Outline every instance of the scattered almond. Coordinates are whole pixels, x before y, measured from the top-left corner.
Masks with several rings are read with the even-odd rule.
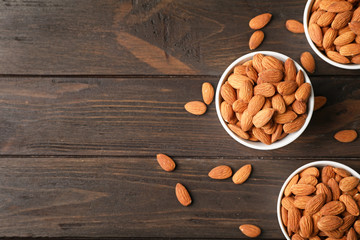
[[[253,238],[254,238],[258,237],[261,233],[261,229],[257,226],[250,224],[243,224],[245,225],[241,225],[239,228],[242,233],[248,237]]]
[[[305,52],[301,54],[301,58],[300,59],[301,63],[306,70],[311,73],[314,73],[315,71],[315,61],[313,57],[310,52]],[[322,42],[322,39],[321,40]]]
[[[292,20],[287,20],[286,23],[286,27],[290,32],[297,33],[304,33],[304,28],[303,24],[296,20],[294,20],[290,19]]]
[[[270,22],[272,16],[273,15],[269,13],[265,13],[260,15],[259,15],[251,19],[249,23],[249,27],[252,29],[256,30],[260,29],[264,27]]]
[[[169,172],[174,170],[176,166],[175,162],[168,156],[160,153],[156,155],[156,156],[158,163],[162,169]]]
[[[192,200],[188,191],[181,183],[177,183],[176,186],[175,190],[176,196],[179,202],[184,206],[189,206],[191,204]]]
[[[199,101],[192,101],[187,103],[186,103],[184,107],[185,107],[185,110],[192,114],[197,115],[202,115],[206,112],[207,108],[205,104],[203,102]]]
[[[249,42],[249,46],[250,50],[253,50],[260,46],[264,39],[264,35],[265,36],[263,31],[259,30],[257,31],[255,31],[251,36]]]
[[[233,175],[232,180],[235,184],[241,184],[245,182],[251,174],[252,168],[250,164],[247,164],[242,167]]]
[[[210,105],[213,100],[214,96],[214,89],[212,85],[208,82],[206,82],[202,84],[202,93],[203,101],[208,105]]]
[[[209,172],[208,176],[213,179],[226,179],[232,176],[232,171],[230,167],[225,165],[221,165],[214,168]]]
[[[334,138],[340,142],[346,143],[353,142],[357,137],[357,132],[354,130],[342,130],[338,132],[334,135]]]

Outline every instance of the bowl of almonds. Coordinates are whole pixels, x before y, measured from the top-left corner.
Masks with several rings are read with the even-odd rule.
[[[341,163],[330,161],[318,161],[304,165],[293,172],[287,179],[282,187],[278,198],[277,207],[277,216],[280,227],[286,239],[314,239],[318,240],[323,239],[359,239],[360,229],[359,211],[360,197],[360,188],[359,181],[360,175],[353,169]]]
[[[310,121],[313,112],[314,104],[314,94],[310,80],[306,73],[301,66],[290,58],[280,53],[268,51],[251,52],[243,56],[234,61],[225,71],[220,78],[216,91],[215,104],[218,117],[223,127],[231,137],[241,144],[254,149],[263,150],[270,150],[280,148],[292,142],[300,136],[305,130]]]
[[[303,21],[306,38],[314,52],[321,58],[328,63],[334,66],[345,69],[360,69],[360,6],[358,0],[308,0],[305,8]]]

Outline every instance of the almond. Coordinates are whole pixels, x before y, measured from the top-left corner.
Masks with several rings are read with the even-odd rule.
[[[300,116],[293,121],[289,123],[284,124],[283,129],[285,133],[292,133],[298,131],[304,124],[306,119],[305,118],[305,117]]]
[[[263,13],[265,14],[261,14],[251,19],[249,23],[249,27],[252,29],[257,30],[262,28],[267,25],[270,21],[272,16],[272,14],[268,13]]]
[[[245,225],[241,225],[239,228],[243,234],[247,236],[247,237],[254,238],[258,237],[261,233],[261,229],[257,226],[249,224],[243,224]]]
[[[301,235],[297,233],[293,234],[293,236],[291,238],[291,240],[305,240],[305,238],[301,237]]]
[[[353,13],[353,15],[351,21],[360,21],[360,6],[358,6],[358,7]]]
[[[265,97],[272,97],[275,93],[275,87],[270,83],[261,83],[263,84],[259,84],[254,87],[254,95],[263,95]]]
[[[354,226],[355,231],[359,234],[360,234],[360,220],[356,220],[358,221],[355,221]]]
[[[258,73],[257,72],[253,66],[250,65],[246,67],[246,75],[255,82],[257,82],[258,77]]]
[[[340,201],[331,201],[327,203],[320,209],[320,213],[323,215],[334,215],[334,216],[339,214],[345,211],[345,205]]]
[[[321,217],[317,224],[318,228],[322,231],[331,231],[335,230],[340,227],[343,223],[343,221],[340,217],[334,216],[325,216]]]
[[[331,22],[331,27],[336,30],[338,30],[346,26],[351,19],[352,15],[352,12],[350,11],[344,11],[346,12],[339,13],[336,15],[332,23]]]
[[[345,177],[340,181],[339,186],[340,190],[342,190],[344,192],[350,191],[351,190],[355,188],[356,188],[359,183],[359,179],[355,177],[351,176],[347,177]]]
[[[285,70],[285,74],[284,81],[295,81],[296,79],[296,73],[297,71],[294,62],[291,58],[288,58],[285,62],[284,66]]]
[[[262,109],[271,108],[272,108],[272,106],[271,102],[269,98],[266,98],[265,101],[264,105]]]
[[[290,196],[291,194],[291,187],[296,184],[297,184],[297,183],[299,179],[299,175],[297,173],[289,182],[285,188],[284,191],[284,195],[286,196]]]
[[[266,70],[271,69],[275,69],[279,70],[283,72],[284,70],[283,62],[272,56],[265,56],[262,60],[262,65],[265,71]]]
[[[237,100],[232,104],[232,108],[234,112],[239,113],[243,113],[248,107],[248,103],[246,103],[243,101],[239,99]]]
[[[253,60],[253,66],[258,73],[262,72],[264,69],[262,63],[262,61],[265,56],[263,54],[257,53],[259,54],[254,55]]]
[[[226,179],[232,176],[232,169],[228,166],[224,165],[220,165],[212,169],[208,174],[209,177],[213,179]]]
[[[241,128],[233,124],[228,124],[228,126],[230,129],[232,131],[237,135],[242,138],[245,139],[249,139],[249,134],[241,129]]]
[[[304,83],[296,90],[295,95],[296,100],[303,102],[307,102],[309,97],[310,97],[311,91],[311,85],[308,83]]]
[[[227,84],[223,84],[221,87],[221,91],[220,92],[222,97],[225,101],[231,105],[235,102],[237,97],[236,98],[236,93],[234,89],[231,85]]]
[[[233,70],[235,75],[246,75],[246,67],[248,66],[242,65],[237,65],[233,68],[235,69]]]
[[[298,183],[305,184],[309,184],[315,186],[317,185],[318,181],[316,177],[311,175],[307,175],[305,176],[304,176],[300,179]]]
[[[326,231],[323,233],[331,239],[341,239],[343,236],[345,234],[337,229],[336,229],[332,231]]]
[[[339,226],[339,231],[345,232],[346,231],[353,225],[356,219],[356,217],[351,215],[349,215],[345,217],[344,216],[343,221],[344,221],[342,226],[340,228]]]
[[[341,193],[340,194],[340,189],[337,182],[336,182],[334,178],[330,178],[327,183],[332,193],[332,200],[335,201],[339,200],[340,195]]]
[[[300,173],[300,177],[304,177],[308,175],[316,177],[316,178],[319,177],[320,173],[317,167],[309,167],[307,168]]]
[[[249,81],[252,85],[254,84],[253,80],[246,76],[238,74],[232,74],[228,77],[228,81],[227,82],[235,89],[239,89],[243,87],[244,82]]]
[[[263,143],[269,145],[271,144],[271,136],[267,134],[260,128],[253,128],[252,132],[256,138],[262,142]]]
[[[319,27],[325,27],[330,25],[333,21],[336,15],[335,13],[330,12],[326,12],[322,14],[319,18],[316,23]],[[322,44],[318,45],[321,46],[321,45]]]
[[[231,105],[224,101],[223,101],[220,106],[220,111],[221,115],[224,120],[224,121],[229,122],[230,122],[234,115],[234,113]]]
[[[346,32],[347,32],[351,31],[350,27],[347,25],[346,27],[339,29],[338,34],[341,35],[345,33]]]
[[[314,111],[318,110],[323,107],[326,103],[327,102],[327,98],[323,96],[316,96],[314,99]]]
[[[339,183],[343,177],[339,176],[341,175],[336,174],[334,180],[335,178],[336,182],[338,182]]]
[[[262,95],[255,95],[249,102],[248,107],[248,111],[251,116],[253,116],[257,114],[262,108],[265,102],[265,97]]]
[[[292,104],[292,108],[294,112],[300,115],[301,114],[305,113],[307,109],[307,104],[303,102],[301,102],[297,100]]]
[[[212,85],[208,82],[206,82],[202,84],[202,93],[203,101],[208,105],[210,105],[213,100],[214,96],[214,89]]]
[[[296,196],[294,201],[293,204],[296,208],[301,209],[305,209],[305,207],[307,203],[311,198],[312,200],[312,197],[310,196]]]
[[[296,20],[290,19],[292,20],[287,20],[286,22],[286,26],[287,30],[291,31],[289,32],[298,33],[304,33],[304,28],[303,24]]]
[[[342,194],[339,199],[339,200],[344,203],[347,213],[348,211],[351,215],[355,216],[359,216],[359,208],[356,202],[351,196]]]
[[[267,134],[271,135],[275,133],[278,126],[278,124],[274,123],[273,123],[272,119],[270,122],[269,120],[269,123],[262,128],[266,134]],[[266,129],[264,127],[268,125],[270,123],[272,123],[270,128]]]
[[[329,6],[334,2],[338,1],[342,1],[340,0],[322,0],[319,5],[319,7],[320,9],[328,11]]]
[[[202,115],[206,112],[207,108],[205,104],[203,102],[197,101],[192,101],[187,103],[186,103],[184,107],[186,111],[187,111],[192,114],[197,115]]]
[[[179,202],[184,206],[189,206],[191,204],[192,200],[188,191],[187,190],[181,183],[177,183],[176,186],[175,190],[176,196]]]
[[[242,83],[242,87],[239,89],[238,94],[238,98],[243,101],[247,103],[250,101],[253,96],[253,86],[249,81],[245,81]]]
[[[357,55],[353,57],[352,56],[351,62],[355,64],[360,64],[360,54],[358,55]],[[360,43],[360,36],[359,38],[359,45]]]
[[[313,231],[313,221],[311,216],[302,216],[299,223],[300,227],[300,235],[305,238],[309,238],[312,235]]]
[[[350,228],[350,229],[347,234],[347,238],[345,239],[350,240],[357,240],[358,238],[354,229],[355,228]]]
[[[304,74],[302,70],[299,70],[296,76],[296,82],[298,86],[301,86],[305,81]]]
[[[360,54],[360,44],[356,43],[350,43],[352,44],[348,44],[340,47],[339,53],[344,56],[354,56],[358,54]]]
[[[297,118],[297,114],[294,112],[290,110],[286,111],[285,113],[281,114],[276,114],[274,118],[274,121],[279,124],[285,124],[291,122],[295,119]]]
[[[331,4],[330,5],[327,10],[328,12],[332,12],[336,13],[343,12],[347,11],[352,10],[353,7],[352,4],[346,1],[337,1],[339,2],[334,2]]]
[[[277,87],[277,91],[282,95],[290,95],[295,92],[298,87],[297,83],[295,81],[282,81],[284,82],[280,82]],[[294,80],[296,79],[296,76],[294,76]]]
[[[338,32],[332,28],[329,28],[325,33],[323,37],[323,42],[322,44],[324,49],[326,49],[330,48],[333,44],[335,39],[336,39],[337,35]]]
[[[253,125],[252,119],[254,118],[249,114],[248,110],[245,110],[242,115],[241,120],[241,127],[243,131],[247,131],[250,130]]]
[[[320,219],[322,216],[320,213],[321,212],[318,212],[312,215],[314,226],[314,228],[313,232],[314,230],[314,235],[317,234],[319,234],[320,237],[319,229],[318,228],[317,224]],[[310,240],[312,238],[308,239]]]
[[[235,184],[241,184],[245,182],[249,177],[251,173],[252,169],[251,165],[249,164],[243,166],[233,175],[232,180]]]
[[[313,57],[310,52],[305,52],[301,54],[301,58],[300,59],[301,63],[306,70],[311,73],[314,73],[315,71],[315,61]]]
[[[337,174],[338,174],[342,177],[347,178],[345,177],[350,177],[351,175],[349,172],[344,169],[340,168],[333,168],[333,171]]]
[[[269,122],[273,115],[275,110],[271,108],[267,108],[260,111],[253,117],[253,123],[257,129],[262,127]]]
[[[285,197],[281,200],[281,205],[286,209],[288,210],[292,207],[294,207],[294,203],[295,201],[294,197]]]
[[[316,188],[314,186],[307,184],[299,184],[299,183],[292,186],[291,191],[294,195],[306,196],[311,194],[316,191]]]
[[[330,178],[334,178],[335,176],[335,172],[333,171],[333,167],[329,166],[324,166],[326,167],[323,167],[321,175],[321,179],[323,183],[327,184]]]
[[[257,31],[255,31],[251,36],[249,42],[249,47],[252,51],[253,50],[260,46],[263,41],[265,35],[264,35],[263,31],[259,30]]]
[[[288,231],[297,233],[300,227],[299,223],[301,218],[301,214],[299,210],[300,209],[298,209],[294,207],[290,207],[292,208],[288,209]]]
[[[318,194],[313,197],[307,203],[305,207],[305,212],[310,216],[318,212],[322,207],[325,203],[326,198],[325,194],[321,193],[319,194]]]
[[[295,100],[295,93],[288,95],[283,95],[283,97],[284,101],[287,106],[291,105]]]
[[[280,82],[283,78],[283,72],[279,70],[275,69],[269,69],[265,70],[260,73],[259,72],[259,77],[262,81],[262,83],[267,83],[265,82],[271,83],[275,83]]]
[[[321,1],[322,0],[315,0],[312,6],[311,11],[312,12],[313,12],[319,9]]]
[[[320,183],[316,185],[316,194],[324,193],[326,196],[326,202],[330,202],[332,199],[332,193],[330,189],[323,183]]]
[[[168,156],[160,153],[161,154],[157,154],[156,156],[158,163],[162,169],[169,172],[174,170],[176,166],[175,162]]]
[[[328,57],[329,58],[334,61],[339,63],[346,64],[350,63],[350,61],[347,57],[343,56],[339,53],[335,51],[330,51],[326,52],[326,53]]]
[[[357,132],[354,130],[344,130],[337,132],[334,136],[334,138],[340,142],[346,143],[353,142],[357,137]]]
[[[281,216],[283,225],[286,226],[288,225],[288,212],[282,205],[281,208]]]
[[[314,23],[317,23],[318,19],[322,16],[321,15],[325,13],[325,11],[321,10],[319,10],[315,12],[311,15],[309,22],[309,26],[310,25]]]

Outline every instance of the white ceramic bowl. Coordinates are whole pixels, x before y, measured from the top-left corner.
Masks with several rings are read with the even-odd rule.
[[[283,196],[285,188],[291,179],[297,174],[309,167],[322,167],[330,165],[331,166],[344,169],[349,172],[354,176],[358,178],[360,178],[360,174],[351,168],[343,164],[337,162],[331,161],[315,161],[317,162],[312,162],[304,165],[301,167],[297,169],[287,178],[282,187],[279,194],[277,204],[277,216],[280,227],[282,232],[286,238],[287,240],[291,240],[291,239],[288,235],[286,230],[282,222],[281,215],[281,200]]]
[[[225,70],[220,79],[217,86],[215,99],[216,111],[221,124],[226,131],[233,139],[242,144],[246,146],[254,149],[263,150],[271,150],[280,148],[285,146],[292,142],[300,136],[305,130],[309,123],[313,113],[314,103],[314,97],[313,86],[311,89],[311,94],[308,103],[307,119],[302,127],[299,131],[290,134],[284,138],[271,144],[272,145],[267,145],[261,142],[255,142],[248,140],[243,139],[239,137],[228,128],[226,124],[221,115],[220,108],[220,99],[221,101],[220,91],[221,87],[228,77],[233,71],[234,67],[238,64],[243,63],[253,58],[254,55],[260,53],[264,55],[272,56],[284,62],[289,58],[289,57],[279,53],[270,51],[259,51],[247,54],[241,57],[236,60]],[[294,61],[297,71],[301,70],[304,72],[305,82],[312,84],[305,71],[299,64]]]
[[[360,68],[360,64],[344,64],[338,63],[328,58],[324,53],[320,51],[312,41],[308,32],[308,22],[310,17],[311,11],[312,6],[315,0],[308,0],[304,11],[303,22],[306,38],[313,51],[322,59],[326,62],[336,67],[346,69],[355,70],[359,70]]]

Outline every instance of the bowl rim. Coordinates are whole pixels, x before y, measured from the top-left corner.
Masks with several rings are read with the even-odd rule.
[[[223,83],[236,65],[240,63],[244,62],[251,58],[255,55],[261,53],[261,54],[275,57],[285,62],[286,59],[291,58],[281,53],[270,51],[256,51],[244,55],[240,57],[231,63],[223,73],[218,83],[216,90],[215,100],[215,104],[217,115],[222,126],[229,135],[235,140],[241,144],[253,149],[262,150],[272,150],[280,148],[285,146],[289,144],[295,140],[304,132],[308,125],[311,119],[313,113],[314,105],[314,94],[313,87],[311,87],[311,94],[309,98],[308,105],[308,115],[304,124],[301,129],[294,133],[290,134],[284,138],[276,142],[269,145],[259,142],[253,142],[248,140],[242,139],[230,130],[225,122],[222,118],[220,110],[220,90]],[[298,71],[302,70],[304,74],[305,82],[309,83],[313,86],[305,70],[293,59],[292,59]]]
[[[350,167],[344,164],[338,162],[325,160],[321,160],[323,161],[317,161],[308,163],[300,167],[293,171],[285,181],[282,186],[278,196],[277,205],[277,217],[280,228],[283,234],[287,240],[291,240],[291,239],[288,235],[282,222],[281,215],[281,199],[282,199],[285,188],[289,182],[294,176],[302,171],[307,168],[310,167],[316,166],[321,167],[330,165],[331,166],[345,169],[349,172],[354,176],[360,179],[360,174],[356,171]]]
[[[339,68],[351,70],[359,70],[360,68],[360,64],[344,64],[338,63],[334,61],[329,58],[318,49],[312,41],[308,32],[308,22],[312,5],[315,0],[308,0],[306,4],[303,16],[303,20],[304,30],[307,41],[314,52],[323,60],[331,65],[332,65]]]

